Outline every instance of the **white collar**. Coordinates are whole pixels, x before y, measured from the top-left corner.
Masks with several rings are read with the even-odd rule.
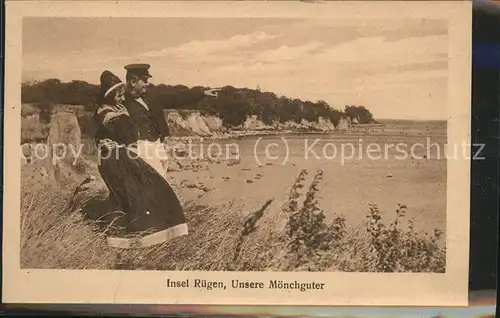
[[[135,100],[145,108],[148,110],[149,110],[149,107],[148,106],[141,97],[140,97],[136,99]]]

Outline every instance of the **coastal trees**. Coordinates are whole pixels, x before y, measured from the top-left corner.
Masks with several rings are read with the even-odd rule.
[[[354,118],[361,124],[368,123],[372,123],[374,122],[374,118],[372,113],[367,109],[364,106],[346,105],[344,111],[349,117]]]
[[[223,87],[217,99],[204,99],[181,108],[198,110],[203,113],[219,116],[225,126],[240,126],[248,116],[254,115],[267,126],[276,123],[294,122],[299,123],[303,120],[311,122],[317,121],[321,117],[329,120],[336,125],[342,117],[348,116],[355,119],[360,123],[370,123],[374,121],[373,114],[363,106],[355,105],[346,105],[344,110],[335,109],[326,102],[321,100],[316,102],[285,96],[278,96],[274,93],[261,91],[258,89],[238,88],[228,85]],[[43,81],[22,83],[22,103],[27,103],[38,105],[45,111],[53,105],[59,104],[80,105],[87,111],[94,109],[100,86],[83,81],[75,80],[68,82],[63,82],[58,79],[48,79]],[[162,93],[169,93],[188,88],[184,85],[173,85],[160,84],[151,86],[148,96],[160,102]]]

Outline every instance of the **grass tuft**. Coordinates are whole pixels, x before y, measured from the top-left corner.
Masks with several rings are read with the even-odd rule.
[[[364,227],[350,225],[342,215],[330,210],[327,215],[317,202],[323,171],[317,171],[307,187],[305,181],[310,172],[302,170],[291,187],[287,201],[280,209],[272,208],[272,200],[264,203],[260,209],[250,212],[232,202],[218,207],[209,207],[193,201],[184,202],[190,234],[151,248],[132,250],[117,250],[107,247],[105,238],[110,229],[102,226],[98,222],[79,217],[77,211],[70,204],[76,184],[62,187],[38,182],[37,189],[24,186],[21,216],[21,267],[26,268],[107,269],[176,270],[244,271],[330,271],[371,272],[445,272],[445,248],[439,246],[443,234],[437,230],[430,235],[416,231],[413,220],[406,220],[407,207],[401,203],[395,210],[395,221],[387,222],[375,204],[369,204]]]

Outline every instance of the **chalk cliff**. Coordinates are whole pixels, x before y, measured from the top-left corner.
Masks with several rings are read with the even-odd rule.
[[[165,112],[166,119],[172,136],[176,137],[185,136],[191,136],[210,137],[228,133],[230,129],[224,127],[222,121],[219,117],[211,115],[202,115],[199,111],[177,110],[169,110]],[[232,128],[235,130],[242,131],[248,131],[249,133],[269,130],[282,131],[321,131],[325,132],[332,131],[348,131],[353,127],[349,117],[345,117],[341,118],[337,125],[336,125],[326,118],[319,117],[317,121],[310,122],[303,119],[300,124],[292,121],[281,123],[276,122],[272,125],[267,125],[256,117],[256,115],[249,115],[246,119],[240,126]]]
[[[198,136],[205,137],[224,132],[225,130],[222,124],[222,120],[215,116],[210,116],[202,115],[197,111],[185,112],[181,113],[174,110],[170,110],[165,112],[167,123],[172,136]]]

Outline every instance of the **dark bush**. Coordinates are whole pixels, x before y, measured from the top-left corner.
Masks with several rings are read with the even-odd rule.
[[[332,108],[326,101],[311,102],[283,96],[279,97],[275,94],[270,92],[263,92],[258,89],[238,88],[230,86],[224,86],[217,99],[204,99],[192,104],[181,107],[181,109],[187,109],[198,110],[206,114],[219,116],[226,127],[235,127],[242,124],[249,115],[256,115],[257,119],[269,125],[291,121],[299,123],[304,119],[308,121],[317,121],[320,116],[329,120],[336,125],[343,116],[359,119],[360,124],[373,122],[373,115],[363,106],[346,106],[344,111]],[[99,90],[99,86],[82,81],[73,81],[64,83],[57,79],[49,79],[41,82],[23,83],[22,88],[22,102],[40,104],[45,110],[41,116],[45,121],[49,116],[48,105],[62,104],[71,105],[81,105],[85,111],[93,112],[96,107],[95,103]],[[162,93],[170,93],[189,88],[184,85],[169,85],[162,84],[150,87],[149,97],[157,102],[167,104],[168,101],[161,101]]]

